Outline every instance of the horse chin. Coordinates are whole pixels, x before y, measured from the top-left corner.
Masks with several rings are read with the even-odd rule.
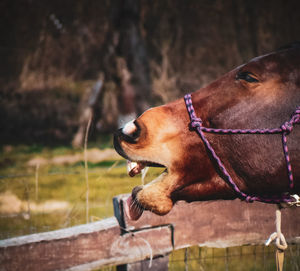
[[[134,221],[139,219],[143,213],[144,209],[143,208],[136,199],[135,199],[131,196],[129,196],[129,197],[126,201],[124,205],[124,210],[126,214],[129,219],[134,220]]]
[[[171,210],[173,206],[173,202],[170,195],[169,191],[169,187],[165,186],[163,180],[169,179],[169,174],[166,169],[164,172],[151,182],[144,186],[138,186],[133,189],[131,196],[127,200],[124,207],[126,214],[130,219],[135,220],[139,219],[145,209],[159,215],[165,215]]]

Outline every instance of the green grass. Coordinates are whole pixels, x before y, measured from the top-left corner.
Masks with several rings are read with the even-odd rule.
[[[36,190],[36,168],[28,166],[27,163],[30,159],[37,157],[48,159],[58,155],[68,155],[80,152],[69,147],[58,147],[52,148],[35,145],[33,146],[16,146],[8,148],[6,147],[2,148],[0,159],[0,193],[10,192],[23,202],[25,210],[19,213],[7,214],[1,214],[0,225],[0,239],[49,230],[81,224],[86,222],[86,201],[85,197],[86,193],[86,182],[85,177],[84,160],[71,165],[50,165],[52,164],[41,165],[38,170],[38,190]],[[101,219],[113,216],[113,209],[112,198],[117,195],[125,193],[130,193],[134,186],[141,184],[141,177],[137,176],[133,178],[129,177],[126,171],[126,161],[123,159],[119,160],[109,160],[96,163],[88,163],[89,193],[89,212],[91,220]],[[53,200],[65,202],[69,203],[69,208],[58,211],[50,212],[43,212],[31,210],[28,217],[28,204],[41,204],[49,200]],[[147,175],[148,182],[161,172],[161,169],[151,169]],[[110,146],[109,139],[106,139],[102,147]],[[92,143],[88,147],[94,147],[98,143]]]
[[[213,271],[225,270],[236,271],[267,271],[276,270],[275,254],[276,248],[273,246],[267,247],[263,245],[258,245],[254,246],[245,246],[225,248],[192,247],[175,251],[170,255],[169,262],[169,271],[178,271],[185,270],[194,271],[198,270]],[[282,270],[296,271],[300,270],[299,245],[289,245],[288,249],[285,252],[284,269]]]

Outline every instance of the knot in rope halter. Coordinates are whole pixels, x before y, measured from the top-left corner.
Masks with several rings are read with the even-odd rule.
[[[287,134],[289,134],[293,129],[293,124],[287,121],[288,122],[284,122],[286,123],[282,124],[280,128]]]
[[[254,198],[248,195],[247,197],[246,195],[245,201],[249,203],[251,203],[255,200],[252,199]]]
[[[203,126],[202,125],[202,120],[199,118],[196,118],[192,119],[189,125],[190,125],[190,130],[194,130],[194,128],[199,127]]]

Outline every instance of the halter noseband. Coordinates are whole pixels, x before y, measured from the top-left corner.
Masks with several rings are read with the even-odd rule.
[[[198,134],[202,140],[207,150],[217,164],[220,170],[224,176],[224,178],[231,188],[235,191],[239,198],[248,202],[258,201],[268,203],[293,203],[299,200],[297,195],[291,195],[288,193],[283,194],[281,197],[268,197],[252,196],[247,194],[240,190],[231,177],[227,171],[224,165],[220,159],[217,155],[209,142],[205,136],[204,132],[210,133],[221,134],[282,134],[282,145],[286,163],[289,182],[289,188],[292,190],[294,187],[294,181],[290,159],[288,151],[287,140],[287,135],[292,131],[294,124],[300,124],[300,106],[298,106],[292,115],[291,119],[283,124],[280,128],[270,129],[219,129],[203,127],[201,118],[197,117],[194,109],[192,104],[191,93],[184,96],[185,103],[191,120],[190,125],[192,129],[197,131]]]

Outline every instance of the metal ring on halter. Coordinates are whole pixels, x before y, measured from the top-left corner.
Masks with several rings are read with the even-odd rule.
[[[290,205],[290,207],[293,206],[300,207],[300,196],[296,194],[291,195],[289,196],[295,200],[287,203],[289,207]]]

